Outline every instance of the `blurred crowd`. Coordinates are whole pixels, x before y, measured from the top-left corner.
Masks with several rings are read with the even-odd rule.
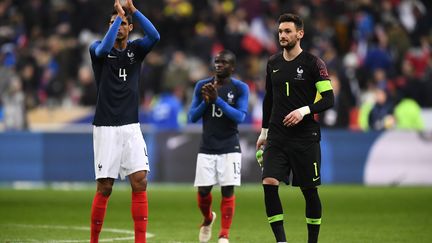
[[[421,116],[422,109],[432,108],[432,2],[425,0],[354,0],[350,1],[336,0],[180,0],[141,1],[135,0],[135,6],[152,21],[160,33],[162,41],[148,54],[142,67],[141,91],[141,122],[162,124],[159,128],[178,128],[187,123],[185,115],[190,103],[194,84],[198,80],[212,75],[212,59],[215,53],[223,49],[229,49],[237,55],[236,76],[248,84],[250,88],[250,110],[247,121],[257,127],[261,125],[261,106],[264,89],[266,63],[269,56],[279,51],[277,35],[277,20],[280,13],[291,12],[302,16],[305,22],[305,36],[302,42],[303,49],[321,57],[327,64],[336,97],[334,108],[317,116],[324,127],[375,130],[395,128],[421,130],[425,126]],[[114,1],[99,0],[0,0],[0,117],[8,129],[23,129],[27,128],[26,113],[41,107],[95,106],[96,90],[87,47],[106,33]],[[132,39],[143,35],[138,26],[133,32]]]

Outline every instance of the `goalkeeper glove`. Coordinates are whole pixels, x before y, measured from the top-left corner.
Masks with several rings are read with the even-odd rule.
[[[261,168],[263,165],[263,151],[264,150],[260,149],[256,152],[256,158],[259,165]]]

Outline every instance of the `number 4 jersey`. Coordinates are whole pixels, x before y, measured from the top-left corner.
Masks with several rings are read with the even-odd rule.
[[[137,40],[133,41],[129,41],[125,50],[118,50],[114,48],[106,55],[98,58],[95,53],[96,46],[101,43],[99,41],[95,42],[90,48],[90,52],[97,88],[97,101],[95,115],[92,125],[99,126],[118,126],[135,123],[138,123],[139,85],[141,63],[148,51],[138,45]]]

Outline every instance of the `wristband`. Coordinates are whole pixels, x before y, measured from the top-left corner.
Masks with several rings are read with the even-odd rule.
[[[310,110],[309,106],[304,106],[298,109],[298,110],[302,116],[303,117],[308,114],[310,114]]]

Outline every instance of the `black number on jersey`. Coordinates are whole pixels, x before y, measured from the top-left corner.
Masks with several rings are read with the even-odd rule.
[[[233,162],[234,170],[234,175],[240,175],[241,171],[240,164],[239,162]]]
[[[124,69],[120,68],[119,71],[119,78],[123,78],[123,81],[126,81],[127,74],[126,73],[126,69],[122,68]]]

